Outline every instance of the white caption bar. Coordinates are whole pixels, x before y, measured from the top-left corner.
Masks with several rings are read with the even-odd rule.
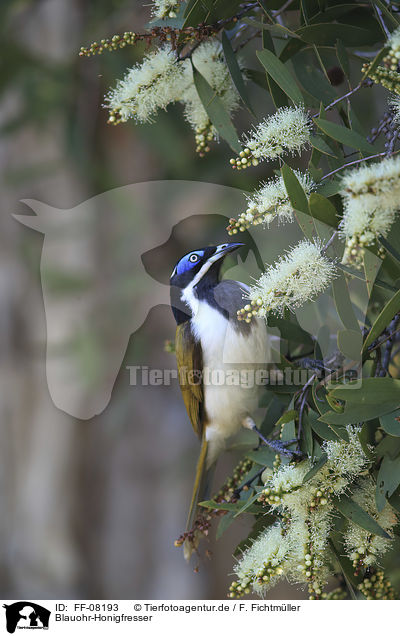
[[[339,628],[349,634],[354,624],[359,632],[364,625],[370,634],[375,628],[381,630],[397,618],[400,609],[398,601],[275,601],[224,600],[204,601],[158,600],[90,601],[6,600],[1,602],[3,615],[1,621],[1,633],[12,633],[20,636],[35,632],[50,635],[66,634],[70,635],[119,634],[136,634],[150,636],[159,636],[161,630],[166,630],[174,635],[187,634],[203,636],[212,632],[232,630],[232,634],[247,634],[252,630],[264,629],[271,634],[296,632],[300,628],[307,630],[307,635],[318,634],[337,636]]]

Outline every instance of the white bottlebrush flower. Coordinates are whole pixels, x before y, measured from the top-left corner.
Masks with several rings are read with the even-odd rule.
[[[346,479],[348,484],[358,475],[359,475],[368,464],[368,460],[365,454],[360,441],[359,436],[360,429],[355,426],[348,426],[346,430],[349,437],[349,442],[342,440],[324,442],[323,448],[328,457],[327,465],[332,475]],[[340,481],[336,486],[334,477],[332,480],[332,484],[337,494],[344,491],[340,486]]]
[[[237,219],[230,219],[230,223],[227,229],[230,235],[235,234],[239,231],[245,231],[249,226],[264,223],[268,226],[276,217],[280,223],[293,221],[293,208],[290,202],[282,176],[278,176],[265,183],[251,195],[247,196],[247,208]],[[315,187],[315,185],[309,174],[304,174],[294,170],[295,173],[307,197]]]
[[[264,487],[258,498],[259,502],[270,507],[274,515],[281,516],[283,526],[275,525],[262,532],[249,549],[245,552],[234,569],[238,579],[230,588],[232,598],[253,591],[262,595],[281,575],[296,583],[307,584],[311,599],[320,598],[329,575],[331,555],[329,548],[329,538],[335,514],[333,502],[335,496],[343,494],[368,466],[368,461],[359,439],[359,427],[347,426],[348,440],[324,441],[323,448],[328,460],[313,476],[304,483],[304,478],[313,465],[308,457],[298,464],[282,465],[273,472],[266,472]],[[366,499],[365,490],[362,481],[357,484],[361,494],[357,500],[372,515],[375,503]],[[385,511],[379,519],[385,529],[395,522],[393,514]],[[348,546],[351,551],[355,540],[361,546],[359,536],[354,533]]]
[[[183,0],[153,0],[152,13],[153,17],[159,19],[170,18],[174,18],[179,10]]]
[[[261,533],[253,543],[244,553],[233,569],[238,579],[230,586],[230,596],[233,598],[255,591],[261,595],[267,590],[270,585],[275,583],[283,576],[288,573],[289,565],[288,556],[293,548],[291,537],[289,534],[285,534],[281,526],[277,524],[269,527]]]
[[[257,165],[260,160],[271,160],[289,153],[293,154],[300,151],[303,147],[309,143],[310,138],[311,120],[308,113],[303,106],[279,108],[273,115],[265,119],[244,137],[244,149],[237,158],[230,161],[233,168],[243,169],[253,165]]]
[[[341,195],[343,199],[344,214],[340,224],[340,232],[346,243],[343,259],[343,263],[350,263],[356,266],[360,265],[365,246],[373,245],[379,235],[386,237],[400,208],[400,157],[390,157],[379,163],[370,164],[348,172],[343,176]]]
[[[346,552],[353,562],[353,568],[377,566],[380,557],[388,551],[392,546],[392,541],[371,533],[352,522],[348,522],[348,527],[346,531],[344,539]],[[393,527],[397,524],[398,520],[394,510],[389,504],[386,504],[382,511],[378,512],[375,498],[376,484],[372,477],[368,477],[361,480],[357,489],[352,496],[353,500],[357,503],[373,517],[381,527],[387,532],[390,537],[393,537]]]
[[[106,97],[106,107],[110,109],[109,123],[117,124],[132,118],[139,122],[150,122],[158,109],[165,109],[170,103],[179,102],[183,104],[185,116],[196,134],[196,150],[202,155],[209,150],[208,142],[217,137],[217,133],[206,112],[199,97],[194,83],[192,65],[189,59],[178,61],[175,53],[167,44],[158,50],[148,53],[141,64],[135,65]],[[221,45],[218,40],[210,40],[200,44],[192,54],[193,64],[205,78],[221,100],[230,114],[238,107],[239,97],[224,59]]]
[[[286,254],[280,257],[276,263],[267,267],[266,271],[250,289],[249,294],[250,304],[238,311],[238,319],[243,319],[250,322],[253,315],[266,316],[269,312],[282,314],[286,308],[292,311],[306,302],[312,300],[327,288],[336,275],[336,265],[322,253],[323,245],[318,241],[303,240]]]
[[[398,70],[398,65],[400,58],[400,28],[396,28],[393,32],[388,39],[387,44],[389,48],[388,54],[383,60],[386,66],[390,68],[393,72]]]
[[[239,96],[233,83],[223,55],[221,44],[216,40],[209,40],[197,47],[192,56],[192,60],[195,67],[207,81],[221,100],[230,115],[237,109],[239,102]],[[192,68],[190,64],[186,70],[187,86],[179,100],[184,104],[184,115],[196,134],[197,151],[203,153],[209,150],[208,142],[217,136],[217,132],[211,123],[200,99],[193,81]]]
[[[329,574],[329,555],[328,544],[329,536],[332,526],[332,519],[331,508],[325,505],[317,507],[314,511],[303,518],[295,518],[292,525],[291,534],[293,543],[292,566],[289,577],[291,581],[298,583],[307,583],[310,599],[320,598],[322,591],[326,584]]]
[[[398,57],[400,60],[400,27],[393,31],[388,39],[387,44],[390,48],[390,49],[398,52]]]
[[[110,110],[109,123],[126,122],[129,118],[133,118],[139,122],[149,122],[159,107],[165,109],[170,103],[179,99],[187,84],[186,70],[188,61],[186,59],[186,64],[177,62],[176,55],[168,45],[156,51],[152,51],[145,56],[143,61],[129,70],[123,79],[119,81],[116,87],[110,91],[106,98],[106,105]]]

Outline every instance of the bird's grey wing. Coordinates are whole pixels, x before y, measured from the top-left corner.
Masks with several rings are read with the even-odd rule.
[[[251,325],[243,321],[239,321],[237,318],[237,311],[247,304],[247,298],[249,287],[245,284],[241,282],[232,280],[222,280],[214,289],[214,297],[217,303],[227,314],[234,327],[245,334],[249,333],[251,329]]]

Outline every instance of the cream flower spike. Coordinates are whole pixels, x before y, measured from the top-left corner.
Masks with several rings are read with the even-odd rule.
[[[238,107],[240,99],[236,89],[232,81],[230,73],[224,58],[221,43],[217,40],[210,40],[201,44],[194,52],[192,58],[194,66],[203,76],[214,90],[224,105],[228,113],[232,114]],[[193,81],[191,65],[187,72],[190,76],[187,87],[180,99],[185,108],[184,112],[185,116],[195,133],[196,150],[202,156],[210,150],[208,142],[217,138],[217,131],[210,121],[201,101]],[[240,66],[241,61],[239,57],[238,61]]]
[[[168,45],[155,51],[148,53],[141,64],[136,65],[128,71],[124,78],[118,82],[117,87],[110,91],[106,98],[106,105],[110,110],[109,123],[117,124],[132,118],[141,123],[150,121],[158,109],[164,109],[171,103],[180,98],[188,83],[186,71],[188,64],[177,63],[175,54]]]
[[[293,107],[283,107],[257,125],[254,130],[247,134],[244,139],[244,149],[237,158],[233,158],[229,161],[234,169],[243,169],[256,164],[263,160],[272,160],[287,154],[299,153],[302,148],[308,144],[310,139],[311,121],[310,116],[303,106],[295,106]]]
[[[343,199],[344,211],[340,226],[340,233],[346,242],[343,262],[357,267],[361,266],[364,248],[375,243],[379,235],[386,237],[390,230],[400,206],[400,157],[391,157],[378,162],[349,171],[343,176],[341,195]]]
[[[286,308],[292,311],[306,302],[312,300],[326,289],[337,274],[336,265],[322,251],[324,246],[318,241],[310,241],[305,239],[287,253],[279,258],[275,264],[267,267],[266,271],[250,289],[248,298],[251,302],[238,312],[238,318],[250,322],[253,315],[266,316],[270,312],[277,314],[282,314]]]
[[[182,0],[154,0],[153,2],[152,13],[153,17],[159,19],[172,18],[176,17],[182,3]]]
[[[250,226],[264,223],[268,227],[273,220],[277,219],[279,223],[293,222],[293,208],[290,202],[282,176],[278,176],[265,183],[251,195],[247,197],[247,209],[239,215],[238,219],[230,218],[230,223],[227,228],[228,234],[233,235],[244,231]],[[304,174],[295,170],[294,172],[307,196],[315,189],[315,185],[309,174]]]

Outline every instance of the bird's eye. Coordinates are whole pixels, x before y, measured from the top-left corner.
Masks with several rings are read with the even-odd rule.
[[[193,263],[198,261],[199,256],[195,254],[191,254],[189,258],[189,261]]]
[[[220,245],[219,247],[220,249],[224,249],[229,245],[227,244],[222,244],[224,245]]]

